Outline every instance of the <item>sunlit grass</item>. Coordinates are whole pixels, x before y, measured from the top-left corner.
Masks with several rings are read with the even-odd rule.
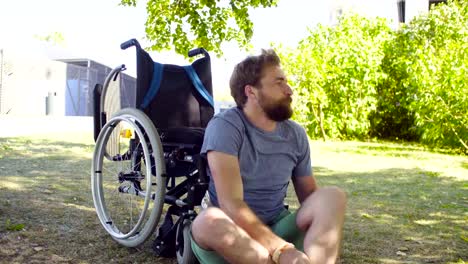
[[[24,190],[23,186],[17,183],[13,182],[2,182],[4,181],[0,182],[0,188],[2,187],[7,189],[14,190],[20,190],[18,191]]]
[[[437,150],[428,150],[418,145],[381,142],[333,142],[311,141],[311,156],[316,177],[320,186],[336,185],[343,189],[348,195],[348,204],[341,257],[341,263],[458,263],[468,260],[468,158]],[[24,259],[50,259],[53,254],[67,260],[78,260],[82,263],[136,262],[141,263],[174,263],[173,259],[156,258],[151,251],[151,241],[136,249],[122,248],[104,230],[96,216],[90,188],[90,167],[94,143],[91,133],[62,133],[30,137],[0,138],[0,246],[14,249],[0,251],[0,258],[10,262],[21,262],[19,251]],[[291,187],[286,201],[293,210],[299,207]],[[17,224],[24,225],[21,231],[11,231],[6,228],[14,229]],[[44,247],[48,250],[34,251],[34,246]],[[4,257],[1,252],[11,252]],[[109,191],[118,185],[111,185]]]

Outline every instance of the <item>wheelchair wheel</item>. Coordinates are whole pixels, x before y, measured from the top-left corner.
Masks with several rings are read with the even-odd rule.
[[[191,247],[191,237],[190,232],[191,220],[185,220],[178,224],[176,234],[176,252],[177,260],[178,264],[193,264],[198,263],[197,259],[195,256]]]
[[[142,112],[136,109],[127,108],[119,111],[104,125],[97,139],[93,157],[91,173],[91,185],[94,204],[101,223],[105,229],[116,241],[125,246],[130,247],[138,246],[151,236],[159,221],[164,203],[166,187],[163,177],[165,173],[165,166],[162,147],[158,133],[150,119]],[[109,143],[113,149],[118,149],[112,155],[108,155]]]

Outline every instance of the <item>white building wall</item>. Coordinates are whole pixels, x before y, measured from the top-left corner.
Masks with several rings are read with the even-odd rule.
[[[53,113],[57,115],[65,115],[65,105],[64,101],[66,77],[66,64],[61,62],[52,61],[46,58],[38,57],[31,57],[8,49],[4,49],[4,65],[8,65],[9,74],[2,79],[2,99],[1,114],[16,115],[30,115],[41,116],[46,115],[46,99],[49,94],[55,95]]]

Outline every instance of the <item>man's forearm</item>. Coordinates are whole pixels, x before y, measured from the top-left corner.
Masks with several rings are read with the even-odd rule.
[[[277,248],[287,243],[281,238],[274,234],[269,227],[264,224],[263,223],[248,206],[244,201],[239,201],[226,206],[221,206],[221,208],[234,222],[248,233],[253,239],[257,241],[261,244],[271,253]]]
[[[297,177],[293,178],[293,183],[296,194],[300,204],[302,204],[304,200],[308,197],[319,188],[314,177],[311,175],[312,176]]]

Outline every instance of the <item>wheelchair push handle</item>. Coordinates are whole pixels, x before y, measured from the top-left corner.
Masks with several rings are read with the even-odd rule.
[[[120,46],[122,50],[125,50],[130,47],[135,46],[139,49],[141,49],[141,47],[139,43],[136,39],[130,39],[130,40],[123,42]],[[191,50],[188,52],[188,57],[193,57],[202,54],[206,57],[210,57],[209,56],[208,52],[205,49],[201,48],[198,48]]]
[[[194,57],[194,56],[202,54],[206,57],[209,57],[209,55],[207,51],[205,49],[201,48],[197,48],[192,50],[191,49],[188,53],[189,58],[190,57]]]
[[[139,49],[141,49],[141,47],[139,43],[136,39],[131,39],[125,42],[120,45],[121,49],[124,50],[130,47],[135,46]]]

